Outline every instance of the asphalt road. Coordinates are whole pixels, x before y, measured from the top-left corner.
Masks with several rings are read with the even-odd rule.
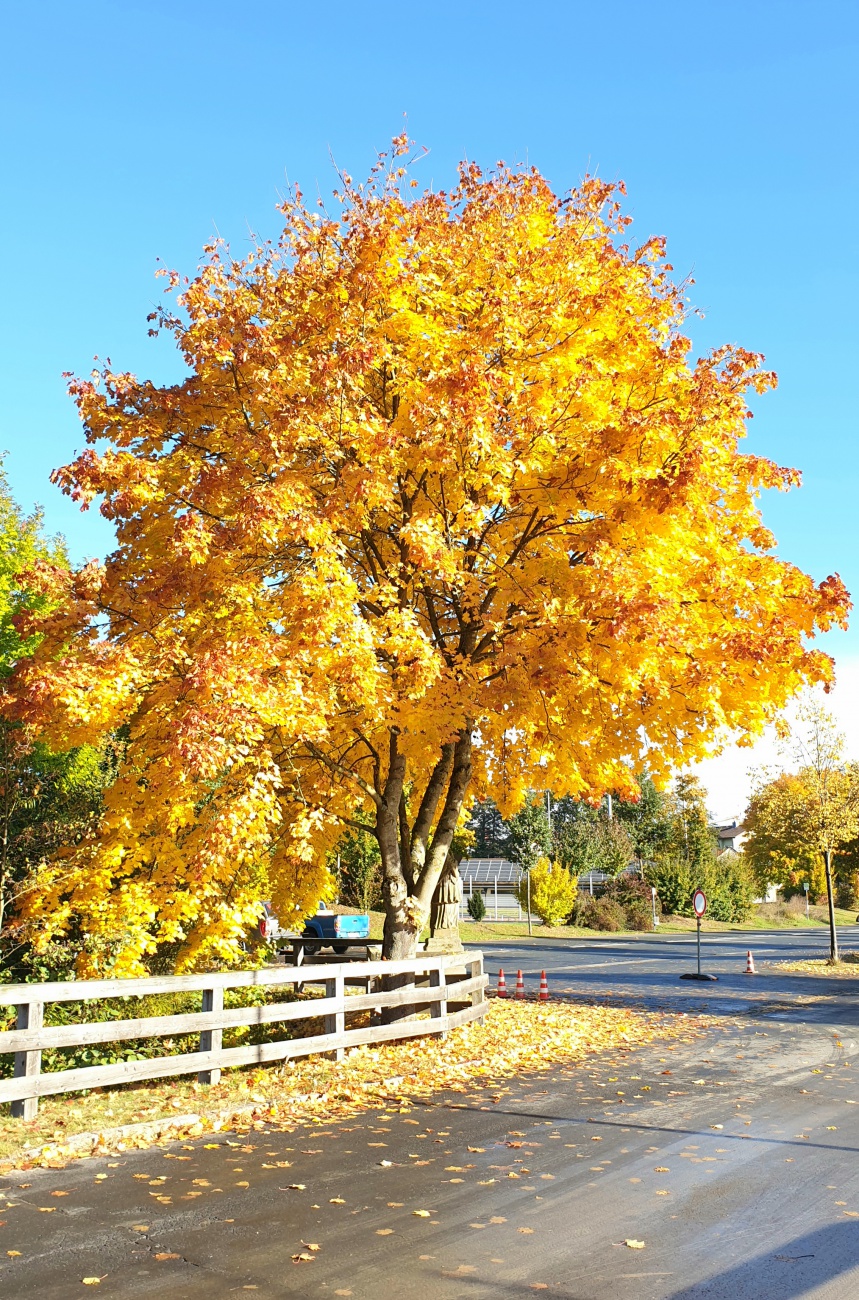
[[[686,985],[677,979],[695,948],[677,937],[576,945],[510,944],[502,959],[532,975],[545,967],[556,994],[643,1001],[693,1012],[705,1003],[716,1014],[707,1031],[492,1085],[426,1105],[391,1102],[345,1123],[224,1135],[5,1179],[6,1209],[0,1212],[0,1295],[55,1300],[90,1292],[81,1279],[99,1277],[98,1295],[197,1300],[246,1293],[268,1298],[354,1296],[356,1300],[451,1300],[546,1295],[582,1300],[851,1300],[859,1296],[859,1039],[853,1007],[856,983],[784,975],[761,963],[808,949],[808,931],[792,944],[784,934],[755,937],[762,974],[755,979],[741,974],[748,940],[722,936],[712,942],[718,985]]]
[[[522,970],[527,994],[536,993],[543,968],[552,994],[617,999],[651,1007],[705,1007],[710,1013],[733,1015],[752,1009],[757,1015],[768,1002],[776,1012],[806,1021],[859,1026],[859,1000],[852,980],[786,973],[773,968],[777,962],[829,957],[829,929],[818,927],[799,930],[701,934],[702,971],[718,976],[713,984],[679,980],[680,974],[696,971],[696,939],[693,935],[660,934],[570,942],[540,939],[537,927],[534,938],[482,946],[494,988],[500,968],[504,970],[509,992],[513,992],[518,968]],[[838,928],[841,951],[859,950],[859,925]],[[745,975],[747,951],[751,951],[761,980]]]

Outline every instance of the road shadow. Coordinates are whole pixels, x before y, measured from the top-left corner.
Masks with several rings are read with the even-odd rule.
[[[775,1251],[765,1252],[701,1281],[689,1284],[665,1296],[666,1300],[794,1300],[825,1284],[833,1282],[859,1265],[859,1223],[841,1222],[795,1238]],[[845,1298],[859,1294],[859,1280],[853,1289],[839,1288],[832,1294]]]

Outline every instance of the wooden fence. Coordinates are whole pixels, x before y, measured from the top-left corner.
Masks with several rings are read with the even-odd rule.
[[[455,955],[419,956],[409,961],[372,961],[155,978],[0,985],[0,1004],[17,1007],[16,1029],[0,1033],[0,1053],[14,1053],[14,1077],[0,1080],[0,1102],[11,1102],[14,1117],[34,1119],[39,1097],[137,1081],[196,1073],[201,1083],[218,1083],[222,1067],[256,1065],[319,1053],[331,1053],[339,1059],[348,1047],[440,1033],[485,1015],[487,981],[481,952]],[[200,1012],[47,1027],[43,1024],[46,1004],[197,991],[202,995]],[[199,1032],[199,1048],[194,1052],[42,1073],[41,1056],[43,1050],[145,1038],[167,1037]],[[323,1034],[223,1048],[223,1029],[312,1019],[323,1018]],[[303,986],[322,988],[322,997],[229,1009],[224,1008],[225,989],[290,986],[300,993]],[[429,1010],[429,1017],[348,1026],[347,1018],[398,1006]],[[385,990],[380,986],[387,976],[404,976],[403,986]]]

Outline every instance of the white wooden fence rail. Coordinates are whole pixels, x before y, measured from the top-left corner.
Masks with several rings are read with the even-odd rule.
[[[0,1080],[0,1102],[11,1102],[13,1115],[27,1120],[36,1117],[39,1097],[142,1080],[197,1073],[200,1083],[218,1083],[222,1067],[262,1064],[317,1053],[331,1053],[339,1059],[347,1047],[440,1033],[485,1015],[487,977],[484,973],[482,952],[453,955],[419,956],[409,961],[369,961],[156,978],[0,985],[0,1005],[17,1007],[16,1029],[0,1033],[0,1053],[14,1053],[14,1077]],[[50,1027],[43,1025],[46,1004],[200,991],[202,1011]],[[179,1036],[199,1032],[199,1048],[195,1052],[41,1073],[41,1057],[43,1050],[144,1038]],[[280,1023],[322,1017],[325,1032],[302,1038],[286,1038],[261,1044],[223,1048],[222,1039],[224,1028]],[[304,986],[324,988],[322,997],[225,1010],[224,989],[291,986],[299,993]],[[347,1027],[346,1015],[398,1006],[429,1008],[430,1017]],[[404,986],[385,991],[379,986],[384,976],[405,976]],[[364,988],[365,992],[347,992],[347,988]]]

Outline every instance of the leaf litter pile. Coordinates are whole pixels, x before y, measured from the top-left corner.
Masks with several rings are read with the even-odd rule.
[[[383,1097],[425,1098],[442,1091],[468,1093],[474,1085],[543,1069],[562,1061],[577,1063],[596,1053],[647,1044],[658,1038],[687,1037],[700,1026],[697,1017],[589,1003],[553,1002],[543,1004],[492,999],[483,1025],[476,1023],[451,1031],[445,1040],[428,1037],[373,1047],[353,1048],[340,1063],[318,1057],[286,1062],[283,1066],[225,1072],[220,1083],[206,1088],[189,1079],[42,1100],[36,1120],[27,1123],[5,1117],[0,1122],[0,1171],[36,1165],[60,1167],[75,1157],[148,1147],[160,1139],[200,1135],[251,1123],[327,1122],[363,1111]],[[149,1123],[149,1131],[122,1133],[121,1125]],[[75,1134],[88,1136],[72,1143]]]
[[[834,962],[828,958],[818,958],[770,963],[772,968],[791,973],[807,974],[835,978],[859,978],[859,952],[844,952],[839,961]]]

